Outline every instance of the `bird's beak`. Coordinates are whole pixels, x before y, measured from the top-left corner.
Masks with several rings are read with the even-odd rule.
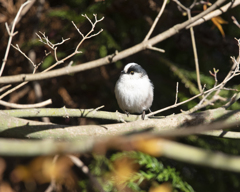
[[[121,74],[125,74],[125,71],[123,70],[122,69]]]

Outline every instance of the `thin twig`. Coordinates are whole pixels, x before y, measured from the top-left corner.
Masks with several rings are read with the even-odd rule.
[[[51,70],[53,68],[62,63],[64,63],[64,61],[79,53],[81,53],[78,49],[85,39],[89,38],[91,37],[89,35],[93,32],[96,24],[104,19],[104,17],[98,20],[96,14],[94,14],[95,20],[94,24],[85,14],[84,17],[91,21],[92,28],[88,33],[87,35],[83,37],[83,38],[77,46],[74,52],[68,56],[58,61],[57,54],[57,46],[62,44],[71,38],[63,39],[62,37],[62,41],[58,43],[55,44],[51,43],[47,36],[43,32],[39,31],[40,35],[36,33],[36,34],[41,42],[47,45],[54,50],[54,55],[57,62],[40,73],[44,73]],[[0,98],[1,99],[12,92],[27,84],[29,82],[27,81],[22,83],[10,90],[1,95]],[[37,65],[36,65],[31,61],[32,60],[25,55],[20,49],[18,45],[16,47],[12,46],[16,49],[21,53],[32,63],[34,67],[34,72],[32,73],[35,73],[37,68],[42,62],[41,62]],[[94,36],[98,35],[102,30],[101,29],[98,33],[94,34]],[[75,23],[74,26],[76,27]],[[25,78],[23,77],[22,77],[23,79]],[[80,31],[79,29],[78,31]],[[47,57],[47,54],[46,55]]]
[[[105,107],[103,104],[102,106],[95,108],[94,111],[96,111]]]
[[[71,160],[77,167],[82,168],[80,169],[84,172],[82,173],[88,174],[89,173],[89,169],[88,168],[78,157],[71,155],[67,155]]]
[[[186,27],[188,30],[191,27],[193,27],[201,24],[213,18],[214,17],[216,17],[226,12],[231,8],[231,9],[239,5],[240,4],[240,0],[235,0],[233,1],[232,1],[223,6],[218,8],[215,10],[210,12],[204,16],[200,18],[196,21]],[[212,7],[212,6],[208,8],[208,9]]]
[[[17,46],[15,46],[11,44],[11,46],[20,52],[24,57],[28,59],[31,64],[32,64],[34,68],[36,67],[35,63],[23,52],[20,50],[22,49],[20,49],[18,44],[15,45]]]
[[[156,48],[158,47],[153,47],[150,45],[148,45],[147,48],[152,50],[157,51],[163,53],[165,53],[165,50],[164,49]]]
[[[218,82],[217,75],[217,74],[219,70],[216,70],[214,67],[213,70],[214,73],[213,74],[210,70],[209,72],[211,76],[212,74],[213,78],[214,76],[215,82],[214,86],[216,86]]]
[[[71,155],[67,155],[75,165],[81,169],[83,173],[84,173],[89,177],[92,182],[94,186],[95,187],[99,190],[97,191],[104,192],[103,188],[102,187],[94,176],[90,173],[89,169],[80,159],[75,156]]]
[[[200,18],[201,18],[220,6],[220,5],[226,1],[227,0],[217,0],[213,5],[206,10],[192,18],[192,19],[176,25],[162,33],[157,35],[146,42],[142,42],[126,50],[119,52],[116,56],[112,58],[111,63],[109,60],[110,55],[100,59],[85,63],[80,65],[76,65],[72,67],[67,70],[66,69],[65,67],[59,69],[53,70],[47,73],[45,73],[34,75],[29,74],[22,76],[24,75],[17,75],[5,77],[1,77],[0,79],[0,83],[15,83],[24,81],[29,81],[46,79],[64,75],[71,73],[74,73],[90,69],[115,62],[126,57],[136,53],[142,50],[146,49],[146,44],[149,44],[154,45],[174,35],[180,31],[181,30],[185,29],[186,27]]]
[[[209,90],[208,94],[204,96],[202,100],[195,106],[191,109],[184,113],[188,114],[191,113],[192,113],[209,105],[212,104],[218,100],[223,100],[223,99],[219,94],[222,89],[226,89],[224,87],[226,84],[228,82],[234,77],[239,75],[239,61],[238,61],[233,57],[231,57],[232,59],[233,64],[229,72],[222,82],[221,84],[217,85],[218,79],[217,81],[217,76],[218,70],[214,69],[213,68],[214,73],[213,73],[210,71],[209,71],[212,76],[214,76],[215,80],[215,83],[213,88]],[[204,103],[203,103],[211,93],[215,92],[213,91],[217,91],[215,93],[210,100]],[[226,104],[226,106],[230,105],[232,104]],[[240,43],[239,45],[239,51],[240,49]],[[240,55],[240,52],[239,53]]]
[[[21,12],[15,24],[16,25],[22,18],[29,10],[33,5],[36,1],[37,0],[31,0],[30,3],[25,6]]]
[[[197,78],[197,82],[199,91],[202,92],[202,88],[200,76],[199,63],[196,44],[194,33],[193,27],[190,27],[190,31],[192,44],[194,56],[195,66]],[[191,14],[191,8],[188,8],[186,7],[177,0],[172,0],[175,2],[182,8],[187,12],[188,16],[188,20],[191,20],[192,19]]]
[[[235,93],[229,101],[230,102],[228,102],[223,106],[221,107],[225,107],[223,108],[227,109],[233,104],[240,98],[240,93]]]
[[[193,97],[186,100],[182,102],[172,105],[156,111],[150,113],[144,116],[147,117],[152,116],[154,115],[170,109],[175,108],[188,102],[203,95],[203,93],[199,93],[198,95],[193,96]]]
[[[14,91],[27,84],[28,82],[29,81],[21,83],[20,84],[7,91],[0,96],[0,99],[4,98],[6,96]]]
[[[234,24],[239,28],[240,28],[240,25],[234,16],[230,17],[232,18]]]
[[[222,83],[221,84],[220,89],[216,92],[214,96],[218,95],[219,94],[221,89],[224,87],[227,82],[235,76],[237,76],[239,71],[239,66],[240,50],[240,44],[238,41],[239,49],[239,54],[238,61],[233,57],[231,57],[233,64],[231,68],[231,69],[227,75],[224,79]]]
[[[64,39],[62,37],[62,41],[58,43],[52,44],[54,43],[50,43],[52,42],[48,39],[48,36],[44,35],[46,34],[40,31],[39,32],[42,36],[42,37],[36,33],[36,34],[39,39],[39,41],[47,45],[52,49],[54,50],[54,48],[58,46],[63,44],[65,42],[69,40],[70,40],[70,38]]]
[[[56,187],[56,181],[54,177],[53,178],[54,173],[51,178],[51,182],[47,189],[46,188],[45,192],[50,192],[54,191],[54,190]],[[55,165],[57,160],[58,160],[59,156],[60,155],[55,155],[53,159],[52,164]]]
[[[147,41],[150,37],[153,31],[156,26],[156,25],[160,18],[165,8],[168,1],[169,0],[164,0],[163,4],[157,16],[154,21],[154,22],[151,27],[149,31],[144,40],[145,41]]]
[[[184,114],[190,114],[195,112],[210,105],[211,105],[218,100],[220,100],[220,96],[216,96],[212,97],[209,101],[208,99],[205,103],[202,102],[198,104],[189,110],[184,112]],[[206,99],[209,95],[211,92],[209,92],[201,101],[207,100]]]
[[[47,105],[52,104],[52,100],[50,99],[47,100],[39,103],[33,104],[19,104],[11,103],[1,100],[0,101],[0,105],[2,105],[6,107],[16,108],[20,109],[35,108],[43,107]]]
[[[9,52],[11,43],[12,41],[13,36],[16,35],[16,32],[14,32],[15,26],[18,20],[18,18],[22,10],[27,4],[31,2],[30,0],[27,1],[23,4],[21,6],[13,22],[12,27],[10,32],[10,30],[7,24],[8,23],[5,23],[9,36],[8,44],[6,50],[4,58],[2,64],[0,72],[0,76],[2,76],[2,75],[5,65],[6,64]]]
[[[218,95],[221,90],[222,90],[226,83],[232,79],[234,77],[240,75],[239,73],[237,73],[239,70],[239,64],[233,57],[233,65],[231,69],[225,78],[220,84],[213,87],[213,88],[206,91],[202,90],[202,92],[189,99],[184,101],[177,104],[172,105],[162,109],[156,111],[148,114],[145,116],[148,117],[156,114],[176,107],[186,103],[198,97],[208,93],[207,97],[205,96],[202,101],[204,101],[212,92],[216,91],[216,92],[213,97],[213,99],[215,102],[217,98],[218,99],[217,95]],[[199,109],[201,105],[197,105],[197,106],[193,108],[195,109],[191,109],[187,112],[192,112],[196,110],[197,109]],[[208,102],[211,103],[211,102],[212,101]]]
[[[0,96],[0,100],[9,94],[23,86],[27,84],[29,81],[25,81],[27,82],[23,82],[18,85],[7,91],[3,94]],[[35,67],[33,71],[33,75],[36,71],[37,67]]]
[[[2,92],[11,87],[13,85],[10,84],[5,86],[1,88],[0,87],[0,92]]]
[[[178,89],[179,83],[177,82],[176,86],[176,90],[175,103],[173,104],[177,104],[178,96]]]

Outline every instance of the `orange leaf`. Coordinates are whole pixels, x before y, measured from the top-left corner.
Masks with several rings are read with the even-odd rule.
[[[151,187],[149,191],[150,192],[172,192],[173,191],[172,187],[170,183],[164,183],[155,187]]]
[[[221,25],[222,24],[224,24],[229,23],[221,18],[221,17],[218,16],[213,18],[210,20],[214,23],[215,27],[216,25],[217,27],[221,33],[224,38],[225,36],[225,34],[223,29]]]
[[[146,153],[152,156],[157,156],[155,157],[161,156],[161,146],[159,146],[159,142],[162,140],[158,138],[149,139],[145,139],[143,138],[138,141],[139,142],[134,143],[136,149],[144,153]]]
[[[227,24],[228,22],[223,19],[219,16],[215,17],[214,16],[211,20],[216,27],[218,28],[221,33],[224,38],[225,36],[225,34],[223,29],[221,25],[223,24]],[[206,10],[207,9],[207,5],[205,3],[203,6],[203,10]]]

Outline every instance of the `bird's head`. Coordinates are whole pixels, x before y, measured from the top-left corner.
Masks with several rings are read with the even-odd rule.
[[[127,64],[124,68],[122,72],[121,70],[121,78],[128,79],[135,79],[133,80],[139,79],[146,76],[147,78],[147,72],[139,65],[135,63],[131,63]]]

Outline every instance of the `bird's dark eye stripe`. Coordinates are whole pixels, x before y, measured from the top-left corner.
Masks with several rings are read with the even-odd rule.
[[[141,73],[143,76],[148,74],[147,73],[140,65],[134,65],[130,67],[129,68],[127,72],[128,74],[132,74],[136,72],[137,73]]]

